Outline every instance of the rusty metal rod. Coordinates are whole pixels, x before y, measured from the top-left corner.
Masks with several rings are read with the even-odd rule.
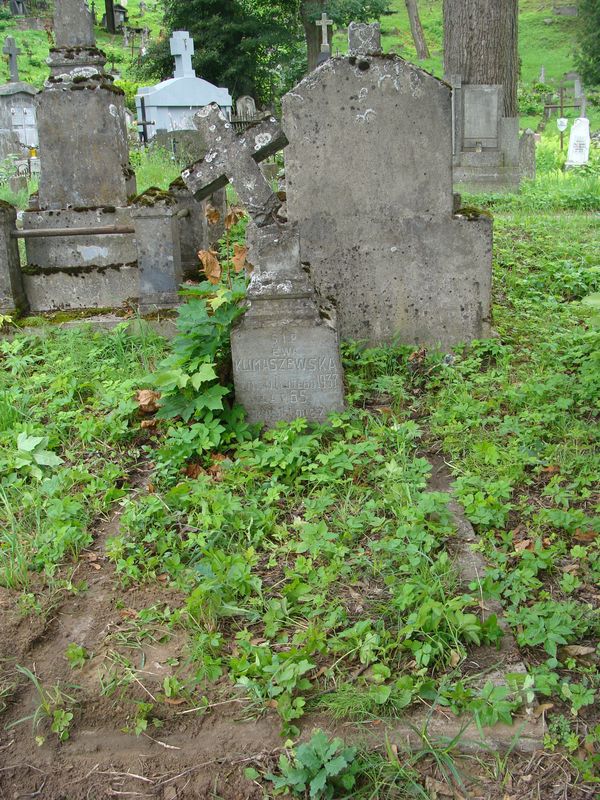
[[[131,234],[135,233],[135,228],[128,226],[96,226],[98,227],[78,228],[52,228],[25,230],[17,230],[11,231],[11,237],[24,239],[29,238],[82,236],[87,235],[118,235]]]

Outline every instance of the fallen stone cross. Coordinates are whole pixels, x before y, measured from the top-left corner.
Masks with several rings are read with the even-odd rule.
[[[197,128],[204,137],[209,149],[204,158],[182,173],[185,183],[198,200],[204,199],[231,182],[236,189],[240,202],[247,210],[254,223],[259,227],[273,221],[281,203],[262,174],[258,163],[285,147],[287,140],[274,117],[268,117],[247,128],[243,133],[236,135],[232,125],[216,104],[211,104],[198,112],[194,120]]]

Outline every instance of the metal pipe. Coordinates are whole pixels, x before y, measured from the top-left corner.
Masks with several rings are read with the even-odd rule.
[[[17,230],[11,231],[11,237],[25,239],[29,238],[82,236],[87,235],[118,235],[131,234],[135,233],[135,228],[128,226],[96,226],[98,227],[78,228],[52,228],[25,230]]]

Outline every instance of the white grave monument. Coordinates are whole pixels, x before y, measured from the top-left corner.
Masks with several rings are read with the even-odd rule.
[[[582,166],[588,163],[590,146],[590,124],[588,118],[580,117],[574,121],[571,131],[568,152],[566,167]]]
[[[159,132],[168,132],[186,130],[196,130],[192,119],[199,109],[215,102],[225,114],[230,118],[232,106],[232,97],[227,89],[216,87],[207,81],[197,77],[192,65],[192,56],[194,52],[194,44],[187,31],[175,31],[170,41],[171,51],[175,60],[175,68],[174,77],[151,87],[140,87],[136,99],[138,121],[145,123],[148,142]]]

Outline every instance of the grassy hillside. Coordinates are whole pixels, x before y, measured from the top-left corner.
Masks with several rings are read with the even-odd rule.
[[[539,74],[541,66],[545,65],[547,81],[550,85],[557,85],[565,72],[573,68],[573,53],[577,20],[573,18],[554,16],[552,12],[553,0],[520,0],[520,53],[522,64],[522,82],[532,83]],[[47,75],[45,60],[48,54],[49,43],[46,32],[15,30],[12,19],[0,19],[0,36],[13,35],[24,53],[19,60],[22,78],[40,86]],[[416,59],[404,0],[390,0],[393,13],[383,18],[382,27],[384,49],[388,52],[395,52],[409,60]],[[420,0],[420,11],[425,34],[432,56],[421,65],[441,77],[443,54],[442,0]],[[98,43],[119,66],[126,78],[132,52],[122,47],[122,36],[114,37],[97,28]],[[160,30],[162,21],[159,11],[149,11],[141,18],[139,14],[139,0],[129,0],[128,6],[131,27],[149,27],[156,36]],[[345,33],[338,33],[334,38],[334,48],[343,52],[346,47]],[[0,64],[0,81],[8,80],[8,63],[5,57]]]

